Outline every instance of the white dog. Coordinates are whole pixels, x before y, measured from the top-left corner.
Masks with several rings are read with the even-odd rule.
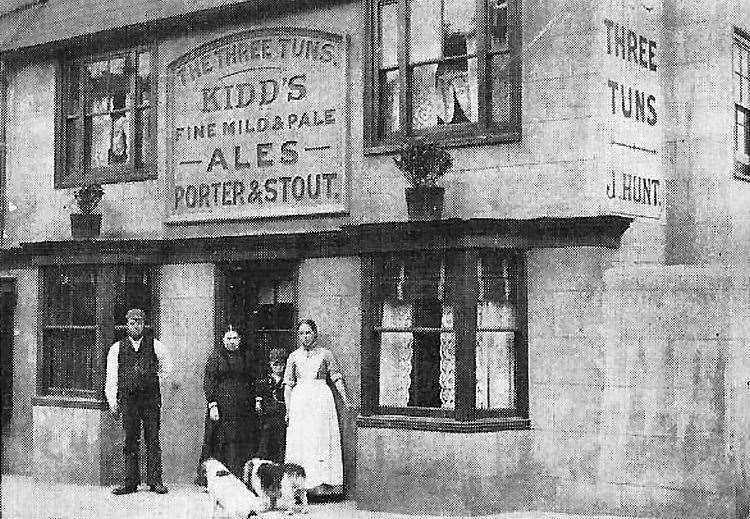
[[[248,488],[260,498],[263,511],[275,509],[278,499],[281,508],[287,508],[288,515],[292,515],[297,511],[308,513],[305,479],[306,477],[304,468],[299,465],[290,463],[280,464],[254,457],[245,464],[243,478]]]
[[[236,477],[220,462],[210,457],[204,463],[206,474],[208,491],[213,503],[212,519],[246,519],[251,516],[257,515],[261,511],[260,500],[249,491],[246,485]]]

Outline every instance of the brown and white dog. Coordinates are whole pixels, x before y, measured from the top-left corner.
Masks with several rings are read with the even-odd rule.
[[[246,519],[251,516],[257,515],[261,510],[261,501],[249,491],[246,485],[236,477],[220,462],[210,457],[204,463],[207,480],[207,488],[213,504],[212,519]]]
[[[281,508],[286,508],[289,515],[299,512],[308,513],[306,487],[305,483],[306,477],[304,467],[292,463],[278,464],[271,461],[254,458],[245,463],[243,480],[250,490],[260,498],[262,504],[261,508],[263,511],[275,509],[278,500]]]

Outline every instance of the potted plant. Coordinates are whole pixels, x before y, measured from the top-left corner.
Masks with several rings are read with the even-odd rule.
[[[92,212],[99,203],[104,194],[104,191],[99,183],[95,183],[83,186],[74,192],[75,201],[81,212],[80,214],[73,213],[70,215],[71,223],[71,234],[74,239],[89,238],[94,238],[100,235],[102,214],[92,214]]]
[[[415,140],[402,145],[398,156],[394,158],[395,164],[404,175],[410,185],[405,191],[408,215],[411,220],[432,220],[441,218],[444,193],[444,188],[435,184],[452,166],[452,158],[449,152],[437,143],[421,140]]]

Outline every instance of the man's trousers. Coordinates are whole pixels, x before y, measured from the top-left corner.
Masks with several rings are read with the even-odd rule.
[[[162,482],[162,475],[161,452],[159,439],[160,417],[160,398],[146,398],[128,397],[121,400],[122,419],[125,436],[123,452],[124,456],[124,486],[138,486],[140,482],[139,457],[141,429],[142,423],[147,459],[147,484],[154,485]]]

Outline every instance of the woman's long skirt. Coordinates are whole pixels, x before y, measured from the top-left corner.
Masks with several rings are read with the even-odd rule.
[[[341,440],[338,421],[333,395],[325,380],[299,380],[291,392],[289,407],[289,423],[287,431],[287,440],[285,462],[300,464],[306,470],[306,485],[309,490],[324,484],[339,488],[343,485],[343,472]]]

